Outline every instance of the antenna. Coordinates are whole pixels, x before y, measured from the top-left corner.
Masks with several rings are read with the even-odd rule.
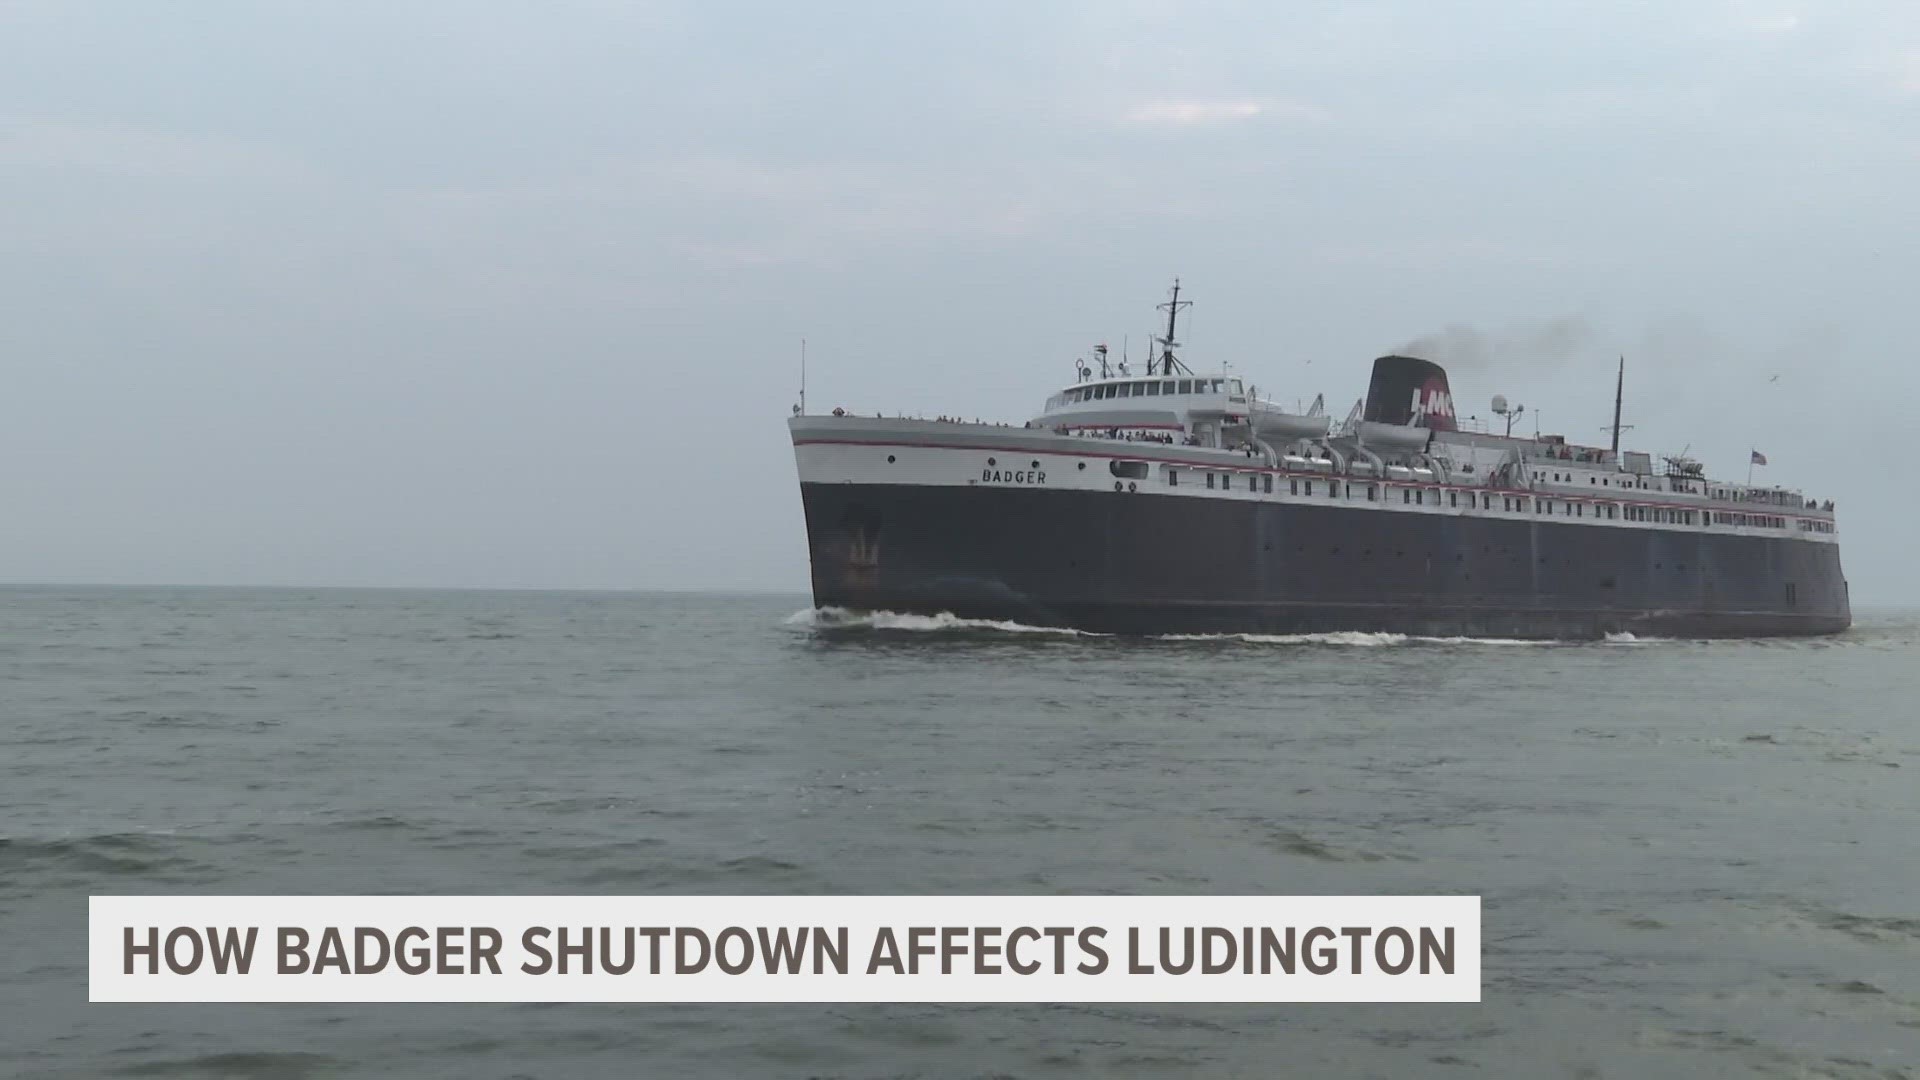
[[[1504,418],[1506,426],[1505,435],[1510,438],[1513,420],[1526,412],[1526,407],[1522,404],[1515,404],[1510,407],[1506,397],[1501,394],[1496,394],[1492,400],[1491,405],[1492,412],[1496,415]]]
[[[1614,405],[1613,422],[1609,429],[1612,435],[1611,450],[1614,457],[1618,457],[1620,434],[1624,429],[1621,423],[1621,415],[1624,379],[1624,356],[1620,356],[1616,385],[1616,396]]]
[[[806,382],[806,340],[803,336],[801,343],[800,364],[799,413],[805,414]]]
[[[1177,367],[1191,375],[1191,370],[1175,358],[1173,350],[1178,343],[1175,338],[1175,332],[1177,316],[1181,308],[1192,307],[1192,301],[1180,301],[1180,281],[1176,276],[1171,289],[1171,297],[1169,301],[1155,306],[1160,310],[1166,310],[1168,314],[1168,323],[1165,337],[1156,339],[1163,347],[1160,359],[1161,375],[1172,375]],[[1150,361],[1149,374],[1153,374]]]

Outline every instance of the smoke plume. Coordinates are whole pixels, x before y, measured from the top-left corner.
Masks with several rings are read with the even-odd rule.
[[[1538,366],[1563,363],[1583,350],[1595,336],[1586,318],[1573,314],[1522,322],[1492,334],[1463,324],[1452,324],[1397,346],[1396,353],[1434,361],[1451,370]]]

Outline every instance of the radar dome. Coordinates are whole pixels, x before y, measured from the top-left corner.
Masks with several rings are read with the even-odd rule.
[[[1509,410],[1508,402],[1504,395],[1496,394],[1493,398],[1491,404],[1492,411],[1497,415],[1505,415]]]

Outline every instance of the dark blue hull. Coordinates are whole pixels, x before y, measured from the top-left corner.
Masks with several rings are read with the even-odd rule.
[[[1543,520],[1401,514],[1368,509],[1096,492],[969,487],[803,484],[815,603],[826,606],[1005,620],[1123,634],[1372,631],[1424,635],[1575,639],[1625,632],[1663,636],[1741,637],[1832,634],[1850,626],[1850,608],[1837,545],[1793,537],[1731,535],[1704,530],[1614,527]]]

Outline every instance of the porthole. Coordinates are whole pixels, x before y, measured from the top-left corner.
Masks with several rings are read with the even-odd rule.
[[[988,460],[989,466],[993,466],[997,465],[996,459],[991,456]]]
[[[1137,484],[1134,482],[1129,482],[1126,489],[1130,492],[1137,492]]]
[[[896,463],[896,456],[890,454],[887,458],[888,463]]]
[[[1114,483],[1114,488],[1116,492],[1123,491],[1123,485],[1121,481],[1116,480]]]
[[[1083,461],[1077,464],[1078,469],[1084,471],[1086,467],[1086,463]]]
[[[1030,462],[1030,467],[1037,470],[1040,466],[1040,464],[1036,459]]]

